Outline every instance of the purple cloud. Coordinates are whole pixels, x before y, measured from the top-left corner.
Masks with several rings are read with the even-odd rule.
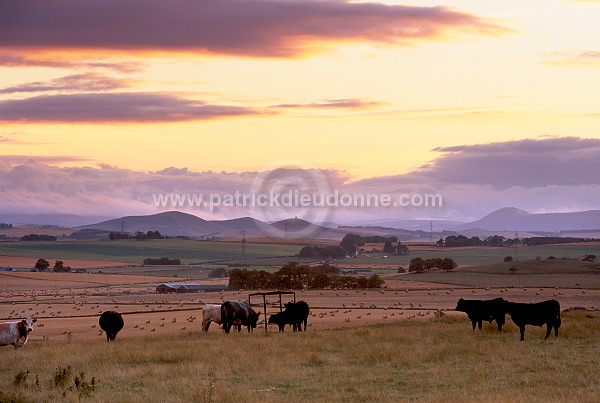
[[[22,99],[16,99],[0,101],[0,121],[40,122],[105,123],[121,122],[126,123],[138,123],[196,121],[241,116],[255,115],[261,113],[255,110],[242,107],[218,105],[213,105],[200,101],[179,98],[173,94],[153,93],[86,93],[82,94],[72,94],[46,95]]]
[[[369,109],[383,105],[380,102],[368,101],[360,99],[352,99],[338,99],[330,100],[320,103],[294,104],[282,104],[273,106],[273,108],[285,108],[296,109],[294,108],[303,109],[305,108],[310,109]]]
[[[63,77],[46,82],[32,82],[2,89],[0,90],[0,94],[32,92],[59,91],[66,92],[77,91],[86,92],[105,91],[128,87],[131,85],[128,80],[107,77],[94,73],[84,73]]]
[[[4,53],[0,55],[0,66],[13,67],[42,67],[59,68],[82,69],[100,69],[109,70],[121,73],[132,73],[142,71],[142,63],[135,61],[131,61],[113,62],[100,59],[92,60],[69,60],[53,59],[46,56],[24,55],[13,53]]]
[[[75,0],[5,0],[0,18],[0,46],[5,48],[42,50],[99,49],[127,52],[179,51],[257,57],[291,57],[323,51],[322,45],[332,45],[338,42],[366,42],[384,45],[404,46],[427,40],[439,40],[451,35],[501,35],[511,31],[479,16],[440,7],[419,7],[373,3],[353,3],[346,0],[305,1],[299,0],[174,0],[167,2],[160,0],[90,0],[83,2]]]

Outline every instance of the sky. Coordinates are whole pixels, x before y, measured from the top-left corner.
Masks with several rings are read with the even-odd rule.
[[[271,220],[297,215],[309,219],[343,222],[401,218],[475,220],[499,208],[511,206],[535,213],[600,209],[600,43],[600,0],[415,1],[279,0],[87,0],[5,0],[0,3],[0,214],[142,215],[177,209],[211,220],[249,216]],[[215,195],[292,190],[296,185],[305,191],[389,195],[396,202],[401,195],[441,195],[443,205],[330,206],[324,216],[318,208],[249,207],[241,203],[193,206],[157,205],[156,196],[164,193]]]

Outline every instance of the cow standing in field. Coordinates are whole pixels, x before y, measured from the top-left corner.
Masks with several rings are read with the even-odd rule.
[[[511,317],[513,321],[520,329],[520,341],[524,340],[525,325],[543,326],[545,323],[547,327],[545,338],[546,340],[549,336],[553,328],[554,329],[556,338],[558,335],[558,329],[561,325],[560,310],[560,303],[556,300],[549,300],[537,303],[517,303],[506,301],[504,302],[505,310]]]
[[[207,332],[209,328],[211,322],[214,322],[220,325],[222,324],[221,311],[221,305],[213,304],[208,304],[203,307],[202,311],[203,319],[202,324],[202,328],[203,332]]]
[[[455,310],[465,312],[471,321],[474,331],[476,324],[481,331],[482,327],[482,321],[484,320],[490,322],[490,323],[495,320],[498,326],[498,332],[500,332],[505,322],[505,308],[504,304],[506,301],[502,298],[497,298],[490,300],[467,300],[460,298],[455,309]]]
[[[304,325],[304,331],[306,331],[307,323],[307,319],[310,313],[309,305],[304,301],[299,301],[297,302],[289,302],[285,304],[285,314],[290,318],[293,327],[293,331],[302,331],[302,325]]]
[[[118,332],[124,327],[124,321],[120,313],[113,311],[106,311],[99,317],[99,324],[102,330],[106,333],[107,341],[114,341]]]
[[[221,306],[221,314],[222,326],[226,333],[229,333],[232,326],[235,325],[238,327],[238,333],[241,329],[241,326],[246,326],[249,332],[256,327],[260,313],[253,310],[248,303],[244,302],[225,301]]]
[[[287,316],[285,311],[283,311],[272,315],[269,317],[268,322],[270,324],[277,324],[280,332],[283,332],[284,330],[285,325],[295,325],[295,320],[288,315]]]
[[[0,346],[13,345],[15,349],[23,346],[28,341],[28,335],[32,330],[33,323],[38,320],[29,318],[18,321],[0,323]]]

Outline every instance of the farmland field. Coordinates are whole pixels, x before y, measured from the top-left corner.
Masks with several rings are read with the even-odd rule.
[[[141,402],[154,401],[177,402],[198,401],[303,402],[308,400],[321,402],[342,401],[428,401],[443,402],[488,401],[533,402],[563,401],[596,402],[600,391],[600,317],[597,313],[580,311],[564,313],[560,336],[543,341],[539,331],[528,331],[525,342],[519,342],[515,325],[509,324],[506,331],[499,334],[487,326],[481,331],[472,331],[465,318],[454,316],[432,319],[313,330],[307,332],[219,334],[185,330],[172,334],[141,333],[136,337],[120,337],[110,345],[104,338],[38,341],[31,341],[17,353],[4,348],[0,365],[0,401],[43,402]]]
[[[156,258],[166,257],[171,259],[176,258],[181,260],[182,264],[214,262],[215,261],[239,261],[241,256],[241,243],[169,239],[167,240],[158,240],[136,241],[132,240],[110,241],[75,241],[53,242],[0,242],[0,266],[2,255],[11,256],[25,256],[37,258],[68,260],[66,259],[89,260],[97,260],[121,262],[127,262],[140,265],[144,259],[149,257]],[[299,249],[296,245],[255,244],[247,243],[246,248],[246,255],[248,259],[260,258],[276,256],[292,256],[298,253]]]
[[[431,247],[409,247],[410,251],[409,255],[398,256],[385,254],[380,252],[367,254],[352,260],[353,264],[371,265],[384,264],[408,265],[412,258],[419,257],[424,259],[449,257],[460,265],[470,265],[502,262],[505,256],[510,256],[519,260],[533,260],[537,258],[546,259],[551,256],[558,258],[565,258],[581,260],[585,255],[590,254],[600,256],[600,243],[591,244],[565,244],[530,246],[522,246],[517,249],[506,247],[477,247],[457,248]]]
[[[180,267],[132,267],[139,275],[99,273],[56,273],[0,272],[0,320],[5,321],[31,316],[38,319],[27,345],[15,352],[11,346],[0,348],[0,401],[96,402],[195,401],[373,401],[563,401],[594,402],[600,391],[600,313],[600,271],[598,263],[536,260],[460,268],[452,273],[434,272],[419,274],[383,274],[387,288],[379,290],[320,290],[296,291],[296,298],[306,301],[311,308],[307,333],[278,332],[273,325],[264,326],[265,310],[261,297],[250,301],[261,314],[259,326],[253,333],[225,334],[213,323],[206,335],[201,332],[201,308],[208,303],[248,299],[251,291],[227,291],[192,294],[157,294],[153,291],[158,283],[182,280]],[[458,299],[488,299],[498,297],[525,303],[557,298],[563,309],[580,308],[563,314],[559,337],[543,341],[544,329],[528,325],[524,342],[519,342],[518,328],[509,320],[499,335],[494,324],[485,324],[482,331],[473,331],[465,314],[453,311]],[[98,316],[105,310],[121,311],[126,324],[114,343],[108,343],[98,328]],[[279,310],[277,297],[267,297],[267,317]],[[203,279],[202,283],[226,284],[227,279]],[[509,266],[517,265],[517,272],[508,275]]]

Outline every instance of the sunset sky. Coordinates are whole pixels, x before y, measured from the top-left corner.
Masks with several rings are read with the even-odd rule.
[[[247,191],[258,173],[294,160],[321,171],[333,188],[346,192],[440,193],[446,205],[437,209],[340,210],[331,218],[340,221],[388,218],[441,218],[471,221],[502,207],[512,206],[533,212],[600,210],[600,0],[415,1],[354,2],[343,0],[54,0],[3,0],[0,4],[0,213],[65,213],[113,217],[165,211],[152,204],[152,194],[174,192],[197,193]],[[205,219],[228,218],[249,215],[246,209],[225,209],[214,212],[185,209]]]

